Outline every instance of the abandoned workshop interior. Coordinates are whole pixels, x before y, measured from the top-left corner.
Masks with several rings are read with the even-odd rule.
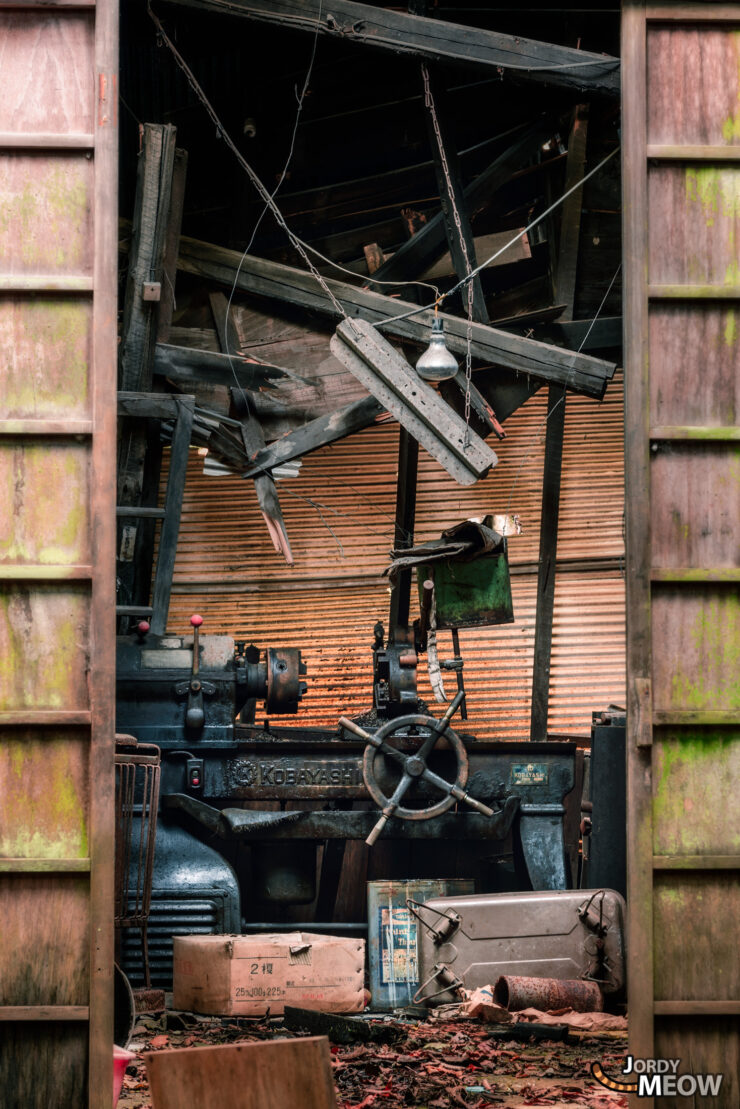
[[[740,1106],[740,620],[740,432],[740,4],[697,0],[469,0],[0,0],[0,1109],[429,1109],[537,1106],[630,1109]]]

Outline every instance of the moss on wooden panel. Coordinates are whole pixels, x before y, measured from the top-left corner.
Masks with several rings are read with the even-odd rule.
[[[0,709],[8,710],[20,708],[72,710],[89,707],[86,683],[87,659],[87,617],[88,601],[84,588],[50,589],[5,585],[0,593],[0,656],[4,660],[0,672]]]
[[[678,732],[655,744],[652,806],[655,843],[654,850],[657,854],[704,854],[708,849],[720,853],[740,853],[740,825],[727,819],[727,807],[734,803],[735,781],[740,770],[740,747],[737,732],[729,729]]]
[[[722,604],[716,597],[705,604],[695,619],[691,634],[692,642],[686,656],[679,654],[671,685],[671,704],[680,709],[702,709],[722,706],[729,710],[740,709],[740,600],[735,595],[727,597]],[[690,661],[690,670],[682,668],[682,662],[687,656]]]
[[[740,32],[735,31],[730,33],[737,59],[738,107],[734,113],[726,117],[723,121],[721,130],[724,141],[729,144],[733,144],[736,140],[740,140]]]
[[[62,297],[53,299],[36,297],[32,301],[13,299],[0,303],[0,375],[3,381],[3,407],[6,416],[19,418],[60,414],[68,415],[83,414],[87,408],[89,367],[88,361],[90,305],[78,299]]]
[[[89,205],[86,163],[65,162],[46,165],[46,171],[33,180],[28,174],[22,189],[15,188],[13,173],[6,182],[0,181],[0,238],[13,245],[14,258],[26,268],[63,267],[79,268],[86,254],[89,240]]]
[[[727,171],[715,166],[700,167],[695,165],[685,168],[686,198],[688,202],[701,204],[707,228],[713,226],[718,215],[732,220],[740,214],[740,179],[734,171]]]
[[[3,811],[0,826],[0,856],[13,858],[86,858],[88,854],[86,779],[78,744],[66,737],[39,740],[26,735],[0,741],[0,794],[3,798]]]
[[[9,445],[0,445],[0,562],[57,565],[82,561],[88,545],[88,447],[61,442],[48,443],[21,442],[11,440]]]

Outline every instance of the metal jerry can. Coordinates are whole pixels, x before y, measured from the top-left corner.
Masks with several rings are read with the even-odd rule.
[[[620,993],[625,983],[625,902],[619,893],[608,889],[468,895],[433,898],[422,903],[410,901],[407,906],[419,922],[420,986],[416,1000],[433,1005],[459,1000],[454,991],[460,986],[470,990],[494,984],[503,974],[562,979],[585,979],[597,982],[605,993]]]

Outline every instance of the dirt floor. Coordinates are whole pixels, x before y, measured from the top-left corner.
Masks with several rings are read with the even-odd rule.
[[[626,1050],[626,1033],[615,1032],[598,1034],[570,1033],[568,1042],[544,1041],[521,1043],[491,1033],[491,1026],[475,1020],[391,1021],[379,1019],[368,1024],[393,1043],[331,1044],[332,1060],[339,1109],[429,1109],[501,1107],[548,1106],[552,1109],[583,1107],[590,1109],[620,1109],[627,1106],[627,1097],[602,1087],[591,1075],[590,1064],[599,1061],[607,1074],[618,1077]],[[168,1012],[139,1016],[129,1049],[136,1053],[295,1036],[301,1033],[286,1029],[282,1019],[213,1018]],[[120,1109],[151,1109],[144,1061],[130,1064],[119,1103]]]

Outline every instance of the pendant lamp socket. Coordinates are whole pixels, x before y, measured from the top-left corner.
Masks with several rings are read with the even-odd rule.
[[[432,325],[430,344],[417,361],[416,366],[416,371],[422,379],[431,382],[438,382],[454,378],[458,371],[458,363],[451,351],[447,347],[445,342],[443,321],[435,315]]]

